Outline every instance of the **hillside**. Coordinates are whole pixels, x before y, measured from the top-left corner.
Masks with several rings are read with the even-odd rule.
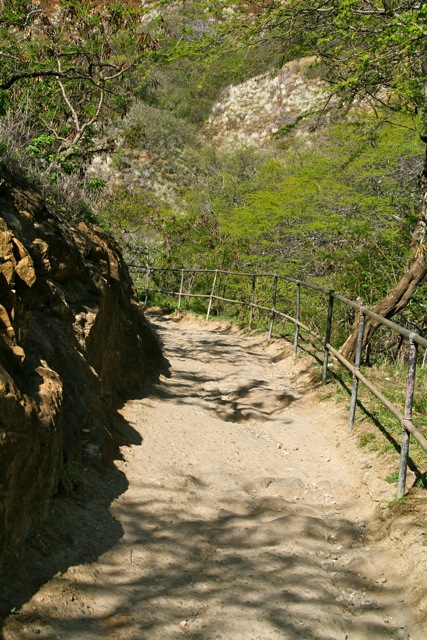
[[[334,288],[354,299],[361,296],[369,304],[381,299],[395,284],[407,258],[418,198],[418,177],[422,164],[422,144],[406,135],[408,122],[402,117],[400,127],[378,122],[371,112],[355,112],[350,120],[325,118],[315,127],[318,107],[324,104],[323,83],[310,58],[286,64],[283,68],[259,75],[221,90],[212,101],[208,115],[200,125],[183,106],[194,90],[191,76],[186,90],[180,83],[179,69],[158,72],[167,76],[147,102],[137,101],[124,119],[115,125],[116,150],[111,155],[95,158],[88,172],[105,181],[105,202],[100,211],[126,248],[128,258],[157,266],[216,268],[274,271]],[[425,326],[422,286],[408,309],[408,317]],[[167,87],[172,88],[175,75],[178,85],[168,104]],[[301,115],[307,113],[297,126],[293,126]]]
[[[286,64],[278,71],[273,69],[270,73],[254,77],[243,83],[228,87],[220,97],[220,101],[214,105],[207,122],[204,137],[216,147],[274,146],[274,134],[291,126],[303,114],[313,114],[307,117],[299,130],[299,135],[304,135],[308,138],[308,129],[313,126],[315,120],[313,112],[321,106],[325,100],[324,91],[324,80],[310,74],[314,58],[294,60]]]
[[[181,2],[2,0],[0,11],[0,511],[1,617],[6,640],[119,638],[123,640],[195,638],[361,639],[425,640],[425,456],[411,445],[410,496],[395,501],[396,462],[402,428],[360,395],[371,426],[348,438],[335,399],[355,383],[333,364],[330,368],[343,388],[330,384],[322,397],[314,389],[317,379],[306,359],[295,362],[276,344],[193,320],[178,324],[176,316],[144,318],[127,266],[156,267],[161,289],[186,267],[284,274],[359,299],[387,317],[422,335],[427,326],[427,20],[423,2],[344,3],[326,0]],[[369,315],[363,336],[361,369],[381,379],[380,389],[403,405],[408,342],[379,328]],[[334,345],[353,362],[360,313],[338,302],[334,305]],[[284,309],[300,309],[300,293],[272,279],[274,292],[258,277],[255,302],[280,302]],[[328,303],[303,291],[304,319],[324,337]],[[412,406],[415,425],[426,432],[425,368],[417,377],[414,400],[407,395],[405,417]],[[237,279],[227,277],[217,285],[223,297],[239,297],[243,290]],[[247,307],[241,301],[237,311],[215,303],[210,311],[242,322]],[[147,302],[168,307],[168,296],[156,293]],[[214,296],[211,281],[203,280],[200,297]],[[200,298],[193,296],[187,308],[201,311]],[[169,360],[164,359],[156,330],[167,346]],[[257,312],[253,331],[260,332],[263,319]],[[275,331],[290,336],[286,320]],[[427,354],[417,353],[421,369]]]
[[[17,13],[7,2],[0,32],[3,59],[0,108],[4,113],[2,134],[9,148],[19,147],[52,183],[69,176],[79,177],[91,210],[82,216],[112,229],[130,259],[153,265],[215,267],[276,271],[340,290],[351,298],[361,297],[373,305],[393,291],[382,311],[390,316],[406,307],[407,319],[423,328],[424,221],[420,219],[420,174],[423,170],[422,108],[419,101],[416,46],[413,57],[399,56],[405,33],[393,40],[393,25],[382,9],[369,15],[331,3],[332,23],[324,20],[323,10],[315,5],[294,13],[288,2],[261,8],[250,3],[145,3],[139,7],[129,4],[78,3],[55,12],[31,11],[31,2],[24,0]],[[394,50],[414,82],[406,86],[405,73],[393,77],[393,66],[382,67],[390,76],[390,92],[378,79],[375,55],[372,62],[375,72],[370,76],[363,50],[365,44],[385,57]],[[355,49],[346,39],[348,31],[358,37]],[[407,20],[418,19],[418,9],[410,7]],[[341,65],[343,46],[352,65]],[[281,30],[285,23],[289,28],[289,45]],[[323,34],[318,43],[312,36],[318,27]],[[337,28],[338,40],[331,39],[331,24]],[[383,30],[384,40],[375,37],[376,29]],[[351,30],[340,29],[347,20]]]

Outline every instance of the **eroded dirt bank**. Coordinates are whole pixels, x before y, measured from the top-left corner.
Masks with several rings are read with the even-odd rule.
[[[378,503],[392,498],[394,488],[386,483],[376,460],[360,452],[346,432],[345,418],[334,403],[319,403],[303,360],[296,365],[277,345],[266,346],[262,339],[223,332],[193,320],[153,317],[152,321],[164,341],[171,372],[146,398],[128,403],[121,412],[136,443],[123,448],[116,470],[106,475],[98,495],[88,483],[73,517],[67,509],[35,545],[36,563],[43,564],[43,545],[56,553],[56,574],[39,587],[32,581],[32,598],[6,620],[3,631],[5,640],[33,639],[92,640],[106,637],[127,640],[165,640],[185,637],[203,640],[360,640],[381,638],[422,640],[427,637],[426,556],[421,546],[414,555],[414,538],[380,533],[371,526]],[[67,549],[54,541],[68,539]],[[7,595],[12,606],[13,587]]]
[[[117,243],[101,229],[72,221],[69,212],[44,196],[15,172],[9,174],[1,164],[0,169],[0,568],[6,562],[14,562],[19,545],[46,517],[59,486],[72,484],[71,473],[81,462],[97,467],[112,462],[116,445],[113,420],[115,405],[123,398],[135,397],[145,380],[156,375],[161,365],[161,353],[141,311],[131,279]]]

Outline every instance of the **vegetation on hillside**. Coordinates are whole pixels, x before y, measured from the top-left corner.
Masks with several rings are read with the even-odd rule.
[[[42,166],[54,179],[58,170],[69,174],[77,170],[82,176],[86,167],[95,153],[108,150],[113,143],[104,134],[105,124],[124,115],[133,97],[135,84],[141,80],[151,58],[160,46],[156,33],[156,26],[144,22],[146,10],[133,8],[122,3],[71,2],[35,3],[30,0],[5,0],[2,4],[0,19],[0,109],[2,114],[14,118],[27,128],[30,141],[25,150],[28,155],[38,158]]]
[[[20,155],[53,184],[64,180],[83,189],[73,214],[108,226],[125,245],[129,259],[157,265],[213,267],[276,271],[333,287],[373,305],[402,284],[401,274],[410,275],[398,303],[383,312],[390,315],[412,302],[406,312],[422,328],[427,320],[423,280],[425,267],[425,218],[418,175],[427,180],[423,166],[425,114],[424,93],[425,8],[420,3],[351,1],[341,2],[223,2],[147,3],[141,10],[130,3],[59,3],[56,11],[26,0],[3,2],[0,21],[1,91],[3,154]],[[307,114],[302,107],[293,124],[272,137],[270,146],[221,149],[211,146],[204,124],[226,85],[239,83],[298,55],[317,55],[305,76],[320,76],[331,90],[315,121],[319,125],[302,136],[294,135]],[[336,114],[332,122],[323,117],[327,110]],[[97,171],[108,154],[107,171]]]
[[[0,15],[0,188],[13,172],[43,185],[47,206],[52,203],[63,215],[108,228],[122,243],[128,262],[147,266],[225,269],[292,276],[338,291],[353,299],[360,298],[384,316],[404,311],[396,320],[422,333],[427,325],[426,243],[427,171],[425,160],[427,121],[426,77],[427,73],[427,11],[422,3],[393,0],[314,0],[179,2],[106,2],[3,0]],[[256,119],[272,95],[268,90],[282,64],[304,55],[281,71],[297,85],[310,88],[293,101],[282,126]],[[361,370],[374,363],[387,368],[387,393],[392,391],[389,380],[399,379],[406,343],[379,330],[370,342],[370,355]],[[337,347],[347,339],[344,352],[350,361],[354,348],[354,314],[336,303],[332,340]],[[305,293],[301,319],[320,336],[325,335],[326,302]],[[217,287],[221,295],[248,300],[252,293],[252,278],[218,277]],[[240,144],[219,146],[214,129],[220,119],[222,127],[239,128]],[[276,298],[282,309],[294,310],[296,289],[281,279]],[[273,278],[257,279],[256,301],[268,309],[273,297]],[[232,313],[240,320],[248,320],[249,310],[243,304],[231,312],[219,302],[210,311]],[[198,291],[208,296],[212,289],[212,274],[197,275]],[[417,424],[424,430],[423,402],[416,398],[414,407]],[[181,275],[168,272],[161,284],[179,286]],[[224,112],[230,95],[238,105],[230,119]],[[254,323],[265,327],[271,319],[255,312]],[[191,298],[192,310],[202,310],[200,298]],[[244,112],[244,99],[261,100]],[[290,323],[283,322],[279,330],[290,336]],[[244,136],[258,126],[261,136]]]
[[[399,115],[410,117],[412,134],[424,143],[425,159],[419,185],[417,218],[412,230],[408,256],[403,272],[395,286],[373,309],[382,316],[390,317],[407,306],[414,292],[427,275],[427,92],[427,8],[425,4],[409,0],[314,0],[292,0],[286,1],[272,0],[260,6],[257,2],[232,3],[232,27],[227,23],[223,32],[229,34],[232,28],[236,42],[262,43],[266,40],[275,41],[285,60],[298,55],[315,55],[317,64],[321,65],[328,88],[323,111],[345,112],[357,106],[372,109],[380,119],[393,122],[394,126],[401,126]],[[357,329],[341,350],[348,357],[354,356]],[[370,321],[365,331],[365,340],[368,341],[378,326]],[[258,15],[248,17],[248,6],[252,6]]]

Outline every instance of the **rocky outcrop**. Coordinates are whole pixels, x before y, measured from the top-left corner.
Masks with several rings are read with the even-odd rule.
[[[47,514],[52,496],[56,492],[61,474],[75,461],[100,465],[112,459],[115,447],[113,407],[120,397],[129,397],[160,369],[162,353],[136,301],[134,289],[117,245],[101,229],[68,222],[56,214],[39,194],[27,187],[13,186],[4,180],[0,188],[0,563],[14,546]]]
[[[264,74],[250,79],[241,84],[229,86],[223,94],[220,101],[214,105],[206,127],[205,137],[217,147],[253,146],[258,147],[271,144],[272,136],[283,128],[292,128],[302,115],[320,108],[325,101],[324,83],[320,78],[315,76],[312,68],[313,58],[303,58],[285,64],[276,75]],[[304,124],[300,124],[297,130],[301,136],[315,121],[315,117],[304,117]]]

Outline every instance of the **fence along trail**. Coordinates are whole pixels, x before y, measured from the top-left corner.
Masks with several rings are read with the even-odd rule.
[[[328,289],[290,277],[276,274],[259,274],[203,269],[188,269],[143,267],[133,264],[130,269],[141,287],[141,277],[145,282],[145,303],[151,291],[178,298],[177,309],[179,314],[183,299],[208,300],[206,320],[210,317],[213,301],[249,309],[249,328],[252,327],[255,309],[270,315],[268,336],[272,338],[274,322],[277,317],[294,325],[294,357],[298,352],[298,343],[301,330],[323,347],[322,383],[326,384],[328,373],[328,362],[332,354],[353,376],[348,427],[353,429],[358,398],[359,381],[365,386],[399,422],[402,428],[400,465],[397,498],[405,496],[410,439],[412,435],[427,455],[427,437],[414,425],[413,416],[414,395],[416,391],[416,374],[420,346],[425,349],[422,366],[426,365],[427,341],[424,337],[381,316],[364,306]],[[364,347],[364,336],[372,332],[368,322],[373,326],[385,328],[400,337],[400,341],[407,340],[407,371],[405,407],[395,406],[361,371],[362,352]],[[355,330],[343,346],[344,351],[347,344],[350,355],[354,351],[354,362],[350,362],[339,349],[331,344],[334,325],[333,318],[336,302],[342,303],[346,309],[345,314],[352,311],[359,318]],[[318,304],[324,298],[327,310],[325,319],[318,308],[308,313],[306,324],[301,321],[301,291],[316,296]],[[278,288],[279,282],[295,290],[294,296],[295,316],[278,308]],[[271,306],[259,303],[255,296],[256,284],[260,279],[263,283],[262,298],[272,283],[272,295]],[[231,278],[235,280],[234,298],[216,294],[219,275],[223,282],[223,293]],[[288,291],[282,301],[286,309],[293,306]],[[213,277],[210,294],[206,294],[206,280]],[[160,276],[160,288],[152,283],[153,276]],[[173,282],[179,275],[179,291],[174,287]],[[319,328],[324,323],[323,335],[319,335]],[[202,276],[204,281],[196,283],[197,276]],[[188,284],[184,286],[186,278],[190,278]],[[341,323],[335,321],[335,328]],[[250,295],[247,289],[249,283]]]
[[[95,640],[101,637],[125,640],[171,640],[185,637],[201,640],[361,640],[381,638],[423,640],[426,636],[425,548],[414,543],[416,533],[390,530],[374,516],[379,503],[393,497],[394,489],[383,480],[384,473],[371,453],[361,453],[345,430],[346,420],[335,403],[319,402],[315,388],[317,380],[303,358],[295,362],[282,345],[224,330],[219,324],[157,316],[151,319],[164,343],[171,370],[146,398],[129,402],[121,412],[133,430],[140,433],[140,444],[122,447],[122,459],[117,462],[118,471],[126,476],[128,488],[112,502],[110,512],[121,534],[92,563],[75,563],[46,583],[22,609],[5,621],[5,640],[28,638]]]

